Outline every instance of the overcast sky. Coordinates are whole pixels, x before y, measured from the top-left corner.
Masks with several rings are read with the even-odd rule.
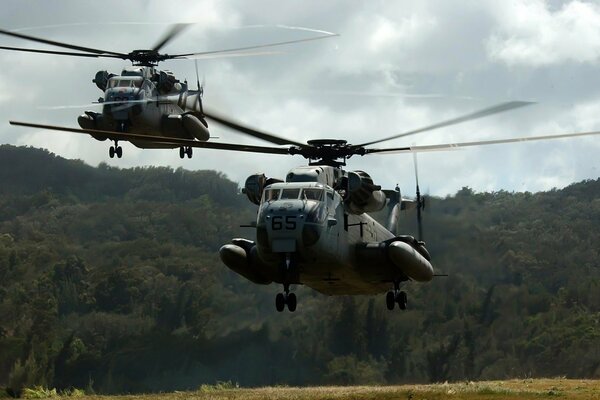
[[[444,1],[197,1],[55,1],[3,0],[0,29],[15,29],[45,26],[22,33],[83,45],[122,52],[151,47],[172,22],[197,23],[163,50],[168,53],[210,50],[306,37],[312,33],[273,27],[279,25],[307,27],[340,33],[339,37],[278,48],[282,54],[248,58],[230,58],[201,61],[199,65],[206,82],[204,104],[253,126],[299,141],[321,138],[340,138],[359,143],[399,133],[510,100],[536,101],[534,106],[378,145],[402,146],[600,130],[600,2],[576,1]],[[31,130],[7,125],[9,119],[77,127],[76,117],[86,109],[45,110],[42,106],[87,104],[103,95],[91,81],[98,69],[118,73],[127,63],[120,61],[52,56],[0,51],[0,142],[46,148],[66,158],[80,158],[93,165],[103,162],[122,167],[153,165],[219,170],[242,185],[247,175],[259,171],[274,177],[283,177],[289,168],[306,163],[300,156],[257,155],[196,149],[192,159],[179,160],[178,150],[142,150],[125,143],[123,159],[108,158],[109,143],[74,134]],[[537,191],[558,188],[583,179],[596,179],[600,174],[600,136],[542,142],[510,144],[418,155],[421,187],[436,195],[451,194],[465,185],[479,191]],[[392,188],[397,182],[407,195],[414,191],[412,155],[396,154],[350,158],[347,168],[367,170],[378,184]],[[181,79],[195,80],[193,61],[172,61],[160,64]],[[227,130],[213,123],[210,128],[217,141],[267,144]],[[0,36],[0,45],[41,48],[45,46]]]

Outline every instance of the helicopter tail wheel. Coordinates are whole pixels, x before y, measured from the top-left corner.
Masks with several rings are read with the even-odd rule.
[[[395,293],[392,291],[388,291],[386,295],[386,303],[388,310],[393,310],[395,306]]]

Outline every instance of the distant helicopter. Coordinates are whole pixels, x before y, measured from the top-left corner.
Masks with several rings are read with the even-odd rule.
[[[202,105],[203,87],[199,81],[197,63],[196,70],[197,90],[189,90],[187,82],[181,82],[168,70],[159,70],[155,68],[161,61],[220,56],[239,56],[269,54],[259,49],[332,37],[337,34],[321,32],[320,36],[231,49],[179,54],[163,54],[159,51],[191,24],[174,24],[151,49],[133,50],[129,54],[86,47],[48,40],[1,29],[0,34],[77,51],[72,52],[32,49],[0,46],[0,49],[26,52],[94,58],[112,58],[130,60],[134,66],[123,69],[120,76],[103,70],[97,72],[93,81],[105,95],[97,100],[102,106],[102,113],[86,111],[78,117],[78,124],[97,140],[111,139],[115,144],[109,148],[109,156],[121,158],[124,152],[116,137],[92,131],[128,132],[142,135],[130,143],[140,148],[179,148],[180,158],[192,158],[192,146],[182,146],[148,139],[148,135],[190,140],[207,141],[210,137]]]
[[[346,159],[359,155],[413,153],[496,144],[598,135],[600,132],[573,133],[456,143],[386,148],[372,148],[375,144],[455,124],[524,106],[527,102],[508,102],[463,116],[385,138],[356,145],[349,144],[344,140],[321,139],[300,143],[249,127],[213,112],[205,112],[206,117],[237,131],[275,144],[281,147],[193,141],[185,139],[150,137],[158,142],[174,145],[233,151],[285,155],[300,155],[309,160],[309,165],[291,169],[284,179],[270,178],[261,173],[248,176],[243,191],[251,202],[259,206],[256,222],[251,224],[255,231],[254,240],[238,238],[220,248],[221,260],[231,269],[256,284],[269,284],[273,282],[283,285],[283,292],[278,293],[275,300],[276,310],[280,312],[287,307],[292,313],[297,308],[296,294],[290,291],[290,285],[303,284],[327,295],[375,294],[387,291],[386,302],[388,310],[407,307],[407,294],[399,287],[406,281],[428,282],[435,276],[432,259],[423,242],[421,223],[421,211],[424,207],[417,180],[416,200],[402,199],[399,190],[382,190],[365,171],[345,171]],[[418,238],[397,233],[397,222],[402,208],[417,208]],[[12,125],[79,133],[89,133],[85,130],[12,121]],[[378,223],[368,213],[383,209],[386,205],[391,209],[387,228]],[[142,135],[106,132],[115,140],[136,140]]]

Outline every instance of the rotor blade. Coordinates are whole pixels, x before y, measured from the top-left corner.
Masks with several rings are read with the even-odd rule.
[[[177,23],[172,25],[170,30],[166,32],[164,36],[158,41],[152,49],[157,52],[163,47],[170,41],[177,36],[192,24],[186,23]]]
[[[515,101],[509,102],[503,103],[459,117],[424,127],[419,129],[413,130],[389,137],[382,139],[369,142],[358,145],[359,147],[366,146],[382,142],[407,136],[423,132],[457,124],[495,114],[533,104],[533,102]]]
[[[197,90],[200,91],[200,84],[199,77],[198,66],[198,62],[196,58],[194,61],[195,66],[195,70],[197,81]]]
[[[34,49],[22,48],[14,47],[0,46],[0,49],[7,50],[26,52],[35,53],[49,54],[58,55],[73,56],[93,58],[98,58],[102,57],[107,58],[123,58],[115,55],[103,54],[83,53],[67,52],[47,50]]]
[[[99,54],[110,54],[115,56],[119,56],[119,58],[127,57],[126,54],[86,47],[59,42],[41,38],[39,38],[10,31],[0,29],[0,33],[5,35],[19,38],[49,45],[85,52]]]
[[[170,55],[169,58],[176,58],[194,56],[200,56],[209,55],[230,53],[263,48],[272,47],[296,43],[306,42],[311,41],[323,39],[336,36],[340,34],[328,33],[321,35],[317,36],[308,38],[285,41],[271,43],[265,44],[242,47],[222,50],[217,50],[201,52],[191,53],[186,53],[174,55]]]
[[[283,138],[249,127],[218,114],[213,111],[208,111],[204,108],[204,115],[208,118],[214,121],[230,128],[234,130],[271,143],[279,145],[294,145],[304,147],[307,145]]]
[[[431,145],[411,146],[395,148],[381,149],[366,149],[366,154],[408,153],[413,152],[441,151],[468,147],[510,143],[534,141],[558,139],[584,136],[599,135],[600,131],[593,131],[591,132],[573,133],[552,135],[536,136],[501,139],[480,141],[452,143]]]
[[[269,55],[285,54],[280,51],[241,51],[239,52],[233,52],[213,54],[198,55],[188,56],[165,56],[164,60],[169,59],[179,60],[182,59],[196,59],[200,60],[215,59],[237,57],[258,56]]]
[[[155,98],[149,98],[145,99],[139,100],[117,101],[113,101],[95,102],[85,104],[73,105],[44,106],[40,106],[36,107],[37,109],[50,110],[71,109],[75,109],[89,107],[93,107],[109,105],[118,105],[122,106],[126,108],[131,104],[131,106],[138,104],[150,103],[157,102],[161,102],[162,100]],[[113,111],[119,111],[114,109],[113,109]]]
[[[124,133],[109,131],[73,128],[57,126],[30,123],[13,121],[8,121],[11,125],[42,129],[68,132],[101,136],[105,137],[111,140],[132,141],[141,141],[153,143],[170,144],[177,146],[185,146],[221,150],[273,154],[290,154],[288,148],[282,148],[259,146],[211,142],[203,142],[192,140],[174,138],[141,134]]]

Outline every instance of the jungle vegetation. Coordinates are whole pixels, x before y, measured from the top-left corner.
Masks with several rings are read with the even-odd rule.
[[[430,198],[425,213],[425,237],[438,272],[450,274],[425,285],[408,283],[409,311],[387,311],[383,296],[329,297],[298,286],[299,307],[295,313],[276,313],[273,300],[279,286],[256,286],[230,271],[219,261],[218,248],[233,237],[252,237],[253,231],[238,226],[253,220],[256,211],[234,183],[216,171],[192,171],[159,167],[120,169],[103,164],[95,167],[56,156],[44,150],[0,145],[0,386],[17,396],[23,388],[38,386],[63,390],[78,388],[97,393],[131,393],[193,389],[220,381],[238,382],[240,386],[350,384],[388,384],[560,376],[579,378],[600,378],[600,179],[575,183],[563,189],[537,193],[477,193],[467,187],[447,198]],[[404,232],[415,234],[414,214],[402,214]]]

